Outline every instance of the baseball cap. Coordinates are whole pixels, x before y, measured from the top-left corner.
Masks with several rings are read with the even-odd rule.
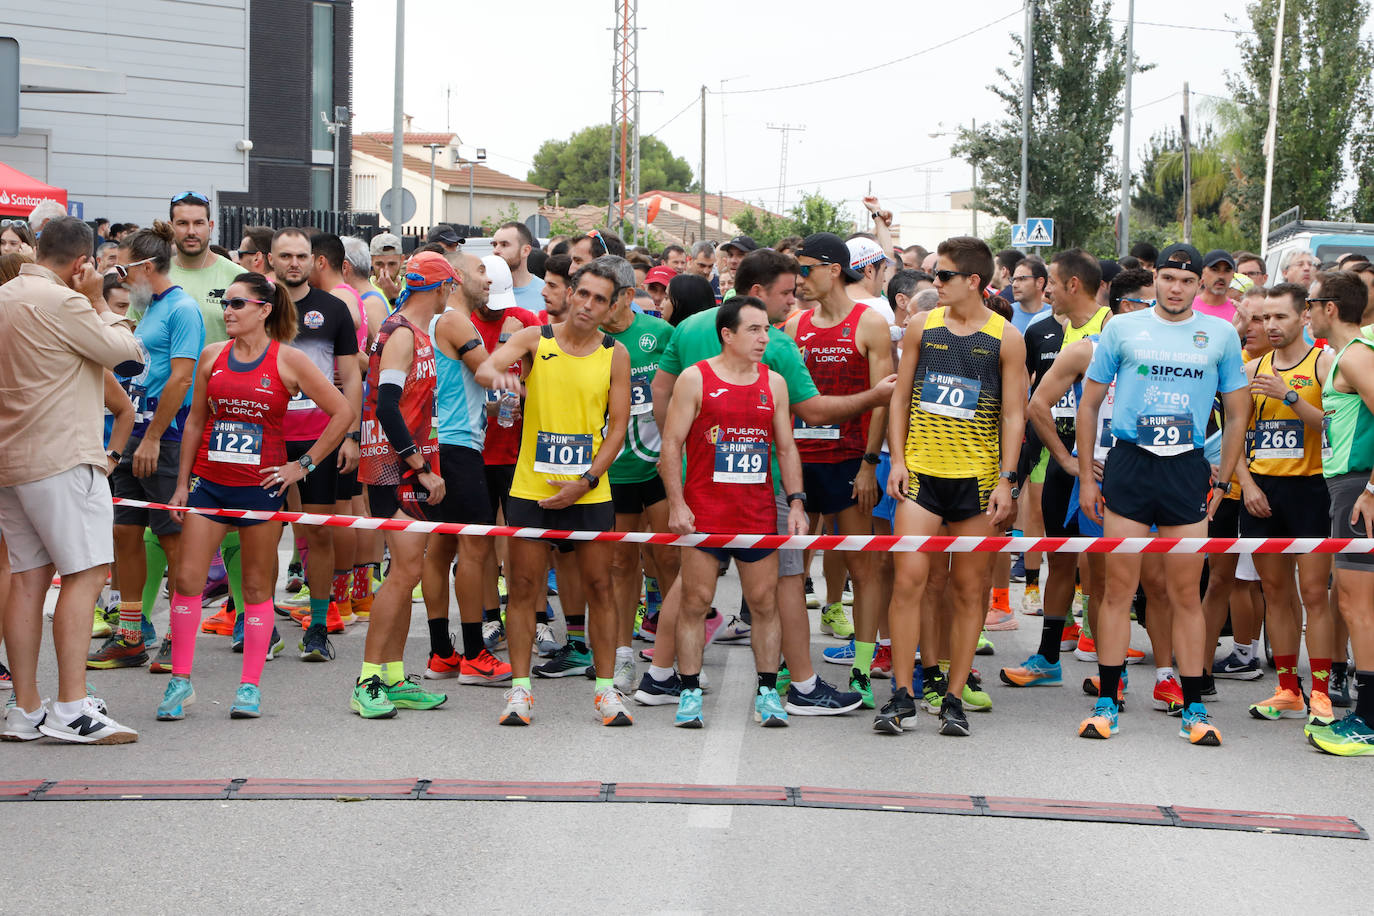
[[[1206,253],[1202,261],[1203,267],[1212,267],[1219,263],[1224,262],[1230,266],[1232,270],[1235,270],[1235,260],[1228,251],[1221,249],[1215,249]]]
[[[886,259],[886,254],[876,241],[860,236],[848,240],[846,244],[850,257],[850,266],[857,272],[861,274],[864,267],[881,262]]]
[[[402,240],[397,235],[389,233],[381,233],[372,238],[370,244],[370,254],[377,255],[391,253],[399,254],[403,252]]]
[[[1103,284],[1110,284],[1115,277],[1121,273],[1122,269],[1118,261],[1111,259],[1100,259],[1099,264]]]
[[[462,245],[465,240],[459,236],[451,225],[441,223],[436,225],[429,230],[426,237],[426,242],[437,242],[449,245]]]
[[[740,235],[719,246],[723,250],[727,248],[734,248],[743,253],[748,253],[758,249],[758,244],[750,237],[746,235]]]
[[[651,284],[658,284],[666,287],[677,274],[677,271],[671,267],[666,265],[661,265],[653,268],[647,273],[645,280],[646,287]]]
[[[517,305],[513,291],[513,281],[509,267],[501,256],[492,254],[482,257],[482,262],[486,268],[487,277],[491,282],[487,306],[488,310],[503,310]]]
[[[425,251],[411,256],[405,265],[405,274],[413,287],[427,287],[448,280],[458,280],[453,268],[446,258],[432,251]],[[419,276],[418,282],[412,278]]]
[[[862,275],[850,267],[850,252],[845,243],[834,233],[819,232],[808,236],[794,252],[797,257],[809,257],[826,264],[837,264],[842,266],[841,274],[847,279],[852,280],[860,279]]]
[[[1243,294],[1255,285],[1253,280],[1249,277],[1240,273],[1236,273],[1231,282],[1229,288]]]
[[[1202,257],[1194,246],[1183,243],[1176,243],[1166,247],[1158,256],[1155,266],[1157,270],[1167,267],[1191,272],[1200,277],[1202,269]]]

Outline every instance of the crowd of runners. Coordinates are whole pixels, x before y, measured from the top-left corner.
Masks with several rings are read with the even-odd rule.
[[[1009,690],[1063,685],[1062,653],[1096,665],[1077,735],[1105,740],[1119,732],[1132,663],[1154,662],[1134,688],[1193,745],[1220,746],[1223,724],[1207,709],[1216,677],[1255,681],[1252,717],[1301,720],[1306,741],[1336,756],[1374,752],[1374,554],[1028,554],[826,551],[698,547],[295,526],[291,564],[280,570],[284,523],[213,514],[216,509],[280,510],[562,530],[737,534],[1370,537],[1374,528],[1374,267],[1359,257],[1324,266],[1296,252],[1272,280],[1255,254],[1140,245],[1118,262],[1070,248],[1044,260],[966,237],[895,249],[889,213],[867,198],[871,232],[791,238],[763,248],[747,237],[649,252],[602,230],[540,242],[519,222],[499,227],[489,257],[469,255],[452,227],[440,226],[409,256],[395,234],[364,241],[297,227],[249,227],[233,251],[216,250],[209,198],[187,191],[172,197],[167,218],[107,240],[78,219],[57,216],[21,231],[0,262],[0,513],[6,739],[111,744],[138,740],[87,684],[87,669],[146,669],[166,676],[155,718],[182,720],[202,690],[232,697],[231,718],[262,715],[264,663],[284,653],[315,664],[335,660],[332,636],[365,626],[361,670],[337,679],[340,700],[365,720],[443,706],[442,680],[503,689],[492,718],[504,726],[532,725],[537,680],[586,677],[600,724],[631,726],[638,706],[670,706],[676,727],[703,728],[704,653],[711,642],[749,643],[758,676],[748,706],[762,727],[870,709],[872,731],[899,735],[931,712],[940,735],[969,736],[970,713],[991,711],[994,694],[973,664],[1026,615],[1041,618],[1038,650],[992,678]],[[222,635],[244,659],[238,684],[192,683],[198,634]],[[424,605],[430,642],[423,672],[405,670],[413,603]],[[37,676],[47,602],[57,659],[57,694],[45,700]],[[718,611],[717,581],[734,561],[744,600]],[[152,617],[164,592],[171,611],[160,635]],[[1146,631],[1150,652],[1130,648],[1133,621]],[[813,662],[834,663],[843,674],[828,684]],[[1026,583],[1014,608],[1010,582]]]

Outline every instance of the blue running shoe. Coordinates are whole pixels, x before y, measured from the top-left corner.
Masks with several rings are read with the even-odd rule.
[[[240,614],[236,614],[231,639],[231,651],[242,654],[243,651],[244,637],[244,615]]]
[[[144,616],[141,621],[141,627],[143,638],[143,642],[145,646],[151,646],[157,642],[156,630],[148,617]]]
[[[158,705],[156,717],[160,721],[174,721],[183,719],[185,714],[184,707],[191,705],[195,700],[195,693],[189,678],[171,677],[162,700]]]
[[[1085,738],[1106,739],[1119,732],[1119,711],[1116,702],[1110,698],[1099,698],[1094,706],[1091,716],[1079,724],[1078,735]]]
[[[230,711],[231,718],[255,718],[260,717],[260,706],[261,700],[259,686],[243,682],[238,688],[235,695],[235,699]]]
[[[1201,703],[1193,703],[1184,708],[1181,715],[1180,737],[1189,740],[1192,745],[1220,747],[1222,742],[1219,730],[1212,723],[1206,706]]]
[[[810,693],[803,694],[798,689],[796,684],[792,683],[788,689],[785,708],[788,713],[804,716],[823,716],[844,714],[857,708],[863,703],[863,697],[858,692],[841,692],[817,676],[817,683]]]
[[[285,650],[286,646],[276,626],[274,625],[265,657],[267,661],[273,660]],[[236,620],[234,632],[232,637],[231,648],[233,652],[241,654],[244,650],[243,615],[239,615]]]
[[[823,660],[829,663],[852,667],[856,652],[855,647],[855,641],[852,637],[845,645],[823,649]]]
[[[1020,666],[1001,668],[999,675],[1004,684],[1015,687],[1046,686],[1062,686],[1062,668],[1060,663],[1050,663],[1038,653],[1031,656]]]
[[[699,688],[682,690],[681,689],[674,722],[675,727],[698,729],[703,727],[702,712],[702,692]]]
[[[551,596],[556,596],[558,592],[556,574],[555,570],[551,567],[548,571],[547,578],[547,594]]]
[[[680,679],[674,672],[667,681],[657,681],[646,671],[641,679],[639,686],[633,695],[633,699],[641,705],[652,706],[673,704],[677,702],[681,691]]]
[[[788,717],[775,688],[759,687],[754,702],[754,719],[765,727],[785,727],[788,723]]]

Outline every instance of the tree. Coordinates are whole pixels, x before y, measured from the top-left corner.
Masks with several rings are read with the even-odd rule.
[[[771,247],[784,237],[796,234],[796,225],[790,218],[776,215],[765,209],[758,211],[750,209],[737,214],[732,220],[742,233],[751,237],[761,246]]]
[[[1369,15],[1369,0],[1287,0],[1278,100],[1272,198],[1274,213],[1299,205],[1310,218],[1334,217],[1338,207],[1335,197],[1345,175],[1345,157],[1358,152],[1355,128],[1367,133],[1371,118],[1369,61],[1374,54],[1374,40],[1363,39],[1360,32]],[[1229,75],[1228,84],[1241,115],[1240,166],[1246,175],[1263,176],[1265,169],[1264,142],[1268,119],[1268,104],[1273,58],[1272,46],[1277,24],[1277,0],[1258,0],[1247,7],[1253,33],[1241,40],[1242,72]],[[1239,189],[1241,226],[1250,234],[1259,236],[1263,191],[1263,180],[1250,180]]]
[[[519,207],[515,202],[511,202],[506,209],[500,211],[493,217],[484,218],[481,222],[484,236],[491,237],[501,225],[510,222],[522,222],[519,212]]]
[[[610,125],[602,124],[581,129],[566,140],[551,139],[544,142],[536,153],[526,180],[559,192],[561,205],[572,207],[591,202],[601,204],[607,202],[609,189],[607,172],[613,133]],[[647,137],[640,140],[640,184],[642,188],[675,191],[692,190],[693,173],[686,160],[674,155],[662,141],[655,137]]]
[[[1110,216],[1119,184],[1109,140],[1120,117],[1125,68],[1124,43],[1113,34],[1109,4],[1103,0],[1041,0],[1034,7],[1031,131],[1029,148],[1028,215],[1054,217],[1060,246],[1082,245]],[[1014,76],[1004,69],[997,70],[1002,82],[988,87],[1001,99],[1008,118],[975,130],[962,129],[951,153],[978,163],[982,173],[975,207],[1016,221],[1020,178],[1023,36],[1012,34]]]
[[[828,200],[819,191],[803,193],[797,205],[792,208],[787,216],[779,216],[760,207],[760,212],[745,210],[731,219],[742,233],[751,236],[760,246],[772,246],[782,238],[795,235],[805,237],[817,232],[830,232],[844,237],[854,231],[854,220],[840,203]]]

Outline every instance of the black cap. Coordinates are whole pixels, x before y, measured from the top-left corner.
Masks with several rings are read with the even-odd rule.
[[[832,233],[820,232],[808,236],[794,252],[797,257],[809,257],[826,264],[839,264],[842,269],[841,273],[847,280],[862,280],[862,273],[855,271],[850,265],[851,257],[848,247],[840,237]]]
[[[1236,267],[1235,260],[1228,251],[1221,249],[1215,249],[1208,252],[1203,258],[1202,263],[1204,268],[1214,266],[1219,263],[1226,262],[1234,271]]]
[[[1102,279],[1102,283],[1109,284],[1117,275],[1121,273],[1122,269],[1118,261],[1111,259],[1100,259],[1099,263]]]
[[[745,254],[757,250],[758,246],[756,242],[750,237],[746,235],[740,235],[726,242],[720,246],[722,250],[729,248],[734,248]]]
[[[1202,269],[1202,257],[1194,246],[1183,243],[1176,243],[1166,247],[1159,255],[1155,265],[1156,269],[1171,268],[1189,271],[1200,277]]]
[[[450,224],[436,224],[426,235],[426,242],[437,242],[449,245],[462,245],[465,240],[459,236]]]

